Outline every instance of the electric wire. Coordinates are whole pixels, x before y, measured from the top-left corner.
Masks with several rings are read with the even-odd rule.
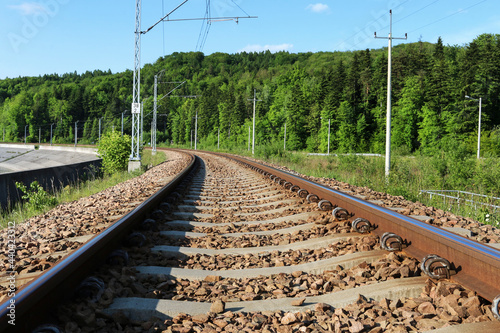
[[[206,7],[204,19],[203,19],[198,39],[196,46],[196,50],[198,51],[202,51],[205,43],[208,37],[208,34],[210,30],[211,22],[210,0],[206,0]]]
[[[165,21],[162,21],[163,38],[163,53],[164,57],[166,55],[165,46]],[[162,0],[162,17],[164,14],[164,0]]]
[[[432,5],[438,2],[440,0],[435,0],[435,1],[415,11],[402,18],[392,23],[397,23],[402,21],[411,16],[415,14]],[[389,26],[387,26],[383,28],[387,28]]]
[[[461,9],[453,13],[434,21],[413,30],[412,30],[406,34],[410,34],[414,32],[444,20],[450,17],[465,11],[482,3],[487,1],[488,0],[483,0],[463,9]],[[402,21],[410,16],[414,15],[415,13],[419,12],[428,7],[438,2],[438,0],[435,1],[411,13],[393,23],[397,23]],[[351,48],[353,48],[359,44],[367,40],[367,38],[364,39],[359,41],[351,46]],[[348,38],[349,39],[356,35],[357,34],[363,30],[359,30],[359,31],[355,33],[355,34]],[[365,28],[370,24],[375,21],[379,21],[380,17],[375,20],[370,22]],[[338,45],[344,44],[346,40],[342,41]],[[386,26],[381,29],[383,29],[389,27],[389,25]]]
[[[231,0],[231,2],[235,5],[243,12],[248,16],[250,16],[247,12],[240,7],[234,0]]]
[[[429,26],[433,24],[437,23],[446,19],[450,17],[465,11],[480,4],[485,2],[487,0],[482,0],[466,8],[462,9],[459,10],[453,13],[435,21],[429,23],[425,25],[411,31],[408,33],[411,33]]]
[[[383,13],[383,14],[376,18],[377,19],[372,20],[366,24],[363,28],[360,29],[350,36],[340,42],[336,44],[335,49],[344,44],[355,36],[360,33],[365,29],[369,27],[372,23],[378,22],[381,18],[387,15],[387,13]],[[402,4],[404,4],[410,0],[406,0],[397,7],[404,5]],[[351,46],[355,46],[361,42],[360,40],[360,42],[359,42]]]
[[[150,27],[146,30],[141,32],[141,34],[145,34],[149,32],[151,30],[157,25],[165,20],[168,20],[168,17],[174,12],[181,7],[187,2],[190,0],[184,0],[184,1],[171,11],[167,14],[163,16],[163,17]]]

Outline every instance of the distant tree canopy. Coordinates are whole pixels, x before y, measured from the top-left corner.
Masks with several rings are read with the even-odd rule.
[[[385,144],[387,80],[387,48],[374,50],[306,53],[271,52],[230,54],[216,53],[206,56],[202,52],[176,53],[160,58],[153,64],[146,64],[141,71],[141,98],[144,103],[144,128],[147,133],[152,117],[154,75],[164,69],[163,82],[187,81],[178,89],[159,103],[158,137],[161,141],[182,144],[190,142],[196,112],[198,112],[198,134],[202,141],[216,137],[219,130],[222,146],[244,145],[248,139],[248,127],[251,123],[253,90],[257,90],[256,116],[256,145],[263,145],[283,139],[285,122],[288,150],[327,151],[328,125],[330,119],[330,151],[383,153]],[[444,46],[441,38],[434,44],[420,42],[397,45],[393,50],[392,79],[392,139],[394,147],[402,152],[434,153],[440,149],[452,149],[455,144],[464,144],[471,153],[477,144],[478,102],[464,97],[482,98],[482,138],[484,154],[500,155],[500,34],[482,34],[466,46]],[[95,71],[82,74],[72,73],[0,80],[0,126],[5,133],[5,141],[22,141],[27,128],[27,142],[38,142],[40,129],[42,142],[49,142],[51,127],[54,142],[73,142],[76,127],[78,138],[86,142],[96,142],[103,130],[120,129],[123,113],[125,133],[130,134],[130,110],[133,73],[129,71],[113,74],[109,71]],[[176,84],[161,83],[158,88],[159,97],[171,91]],[[181,96],[198,95],[195,99]]]

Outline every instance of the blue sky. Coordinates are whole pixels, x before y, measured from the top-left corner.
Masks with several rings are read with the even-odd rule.
[[[242,16],[251,15],[258,19],[240,19],[238,23],[231,21],[213,21],[202,49],[199,44],[200,31],[207,26],[205,21],[173,21],[161,23],[142,37],[142,64],[155,62],[158,57],[176,52],[202,51],[206,54],[217,52],[235,53],[243,51],[282,50],[293,52],[352,50],[385,47],[388,41],[372,38],[375,30],[378,36],[387,36],[389,32],[389,9],[393,10],[393,37],[401,37],[408,32],[408,41],[394,41],[394,43],[424,41],[435,42],[440,35],[445,44],[462,45],[470,42],[481,33],[500,33],[500,0],[285,0],[210,0],[210,17]],[[74,72],[80,73],[97,69],[118,72],[133,68],[134,54],[135,0],[0,0],[0,78]],[[142,30],[145,30],[185,0],[142,0]],[[173,19],[188,19],[205,17],[207,0],[190,0],[169,17]]]

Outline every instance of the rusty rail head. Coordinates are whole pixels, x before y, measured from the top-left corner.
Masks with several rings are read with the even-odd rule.
[[[400,236],[408,246],[403,251],[409,255],[421,260],[428,254],[436,254],[452,263],[457,272],[451,279],[478,293],[482,297],[490,301],[500,294],[500,250],[455,234],[446,230],[439,228],[347,194],[302,178],[289,173],[236,156],[225,154],[220,154],[278,177],[300,187],[312,194],[316,194],[319,198],[328,200],[335,206],[344,208],[352,215],[369,220],[376,228],[373,233],[380,236],[385,232],[391,232]]]
[[[191,159],[189,165],[165,186],[133,210],[102,232],[91,239],[75,251],[65,257],[56,265],[46,271],[37,278],[21,288],[14,297],[16,326],[8,325],[9,299],[1,305],[0,314],[0,332],[10,329],[17,332],[29,332],[49,319],[56,303],[69,297],[81,281],[86,277],[100,264],[104,262],[110,252],[121,246],[122,239],[142,220],[144,216],[161,203],[163,197],[172,192],[175,188],[194,167],[196,159],[194,155],[190,154]]]

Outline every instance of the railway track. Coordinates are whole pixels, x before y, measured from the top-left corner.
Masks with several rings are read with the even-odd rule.
[[[192,161],[181,174],[150,199],[93,238],[17,293],[16,315],[24,332],[44,323],[53,323],[44,330],[73,332],[150,331],[194,332],[201,331],[249,331],[290,332],[337,331],[341,332],[424,331],[450,326],[453,332],[463,330],[500,331],[497,297],[500,293],[500,252],[493,248],[365,201],[283,172],[248,161],[200,153],[197,162]],[[4,302],[1,327],[8,328],[6,306]],[[61,303],[70,294],[73,300]]]

